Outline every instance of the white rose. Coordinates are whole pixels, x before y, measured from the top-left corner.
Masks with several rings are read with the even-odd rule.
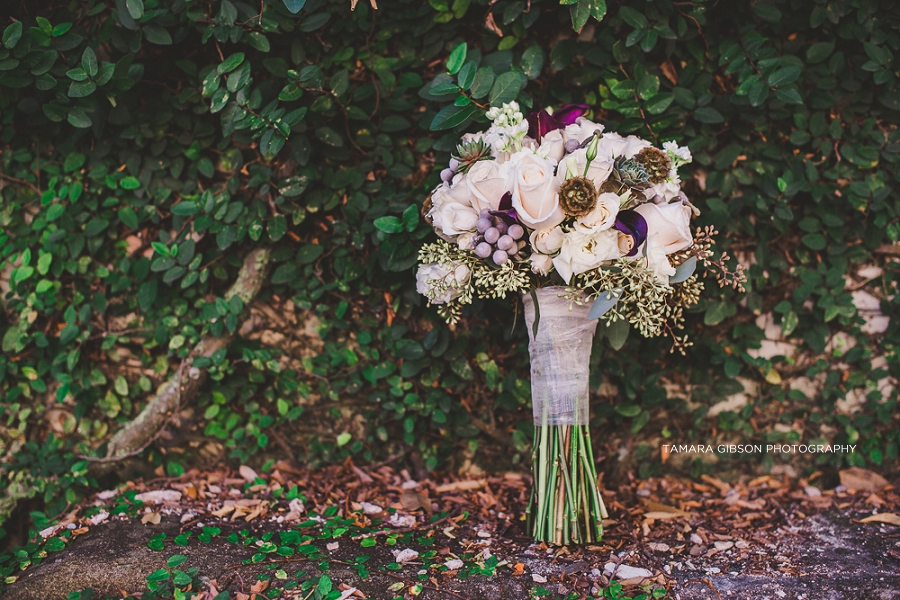
[[[468,171],[463,182],[471,203],[479,211],[483,209],[498,210],[501,198],[507,191],[507,173],[508,169],[506,165],[501,165],[495,160],[483,160],[475,163]]]
[[[647,223],[648,235],[658,234],[658,242],[667,255],[690,247],[693,242],[690,226],[691,210],[688,206],[680,202],[658,205],[651,203],[642,204],[635,208],[636,212],[642,215]]]
[[[620,205],[620,200],[618,194],[606,192],[598,195],[596,206],[591,212],[575,221],[574,229],[582,233],[589,233],[608,229],[614,225]]]
[[[533,273],[544,276],[547,276],[553,267],[553,260],[550,256],[536,252],[533,252],[529,259],[531,263],[531,269]]]
[[[517,153],[510,160],[509,182],[512,195],[512,205],[522,222],[532,228],[548,228],[561,222],[565,216],[559,206],[558,187],[554,173],[554,163],[543,157],[526,151]]]
[[[646,241],[647,247],[646,257],[647,263],[647,268],[653,271],[660,282],[669,287],[669,278],[675,274],[676,270],[669,261],[664,247],[661,243],[659,234],[651,234]]]
[[[601,137],[598,147],[598,157],[603,157],[607,160],[611,161],[619,157],[631,158],[641,150],[651,146],[651,143],[635,136],[629,136],[625,138],[615,133],[605,133]]]
[[[419,265],[416,276],[417,284],[417,291],[428,298],[432,304],[441,304],[449,302],[461,296],[464,288],[468,284],[471,277],[471,271],[467,265],[461,264],[452,269],[445,268],[437,264]],[[438,288],[442,286],[446,283],[446,289],[438,293]]]
[[[624,256],[626,256],[631,252],[634,247],[634,238],[630,235],[619,231],[618,238],[618,245],[620,253]]]
[[[440,216],[439,218],[440,226],[444,234],[448,236],[457,236],[469,232],[474,232],[479,216],[479,211],[471,206],[462,204],[458,202],[451,201],[447,202],[443,202],[439,210]],[[435,219],[435,224],[439,221]]]
[[[565,141],[561,130],[553,130],[544,135],[541,139],[540,147],[536,151],[541,155],[546,157],[556,163],[562,159],[565,153]]]
[[[566,126],[563,131],[563,135],[564,141],[575,140],[581,143],[586,139],[590,137],[598,130],[602,133],[604,126],[593,122],[583,117],[578,117],[575,123]]]
[[[535,230],[531,232],[529,240],[532,248],[543,254],[554,254],[561,247],[565,234],[560,227],[552,227],[554,228]]]
[[[619,258],[618,235],[616,231],[610,230],[605,230],[588,234],[572,231],[566,234],[558,255],[553,258],[553,265],[566,283],[570,283],[573,275],[583,273],[598,267],[605,261]]]
[[[585,166],[587,165],[586,148],[577,150],[569,155],[563,160],[558,169],[557,179],[560,186],[569,176],[585,176],[590,179],[594,183],[595,187],[599,187],[609,177],[613,167],[613,162],[608,160],[598,152],[597,157],[591,162],[585,175]]]

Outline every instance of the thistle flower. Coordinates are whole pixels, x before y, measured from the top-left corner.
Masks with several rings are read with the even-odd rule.
[[[478,138],[468,141],[464,141],[457,145],[455,153],[450,156],[458,162],[458,173],[465,173],[477,162],[483,160],[489,160],[493,158],[491,146],[485,142],[482,138]]]
[[[655,147],[649,147],[643,149],[634,156],[632,160],[641,165],[648,175],[650,183],[656,184],[665,182],[668,178],[672,163],[667,153]]]
[[[572,177],[564,181],[559,188],[559,198],[560,206],[567,215],[578,218],[590,213],[595,208],[597,200],[597,191],[593,183],[590,179],[583,177]]]

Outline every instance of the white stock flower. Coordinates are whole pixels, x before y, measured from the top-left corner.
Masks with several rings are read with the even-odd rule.
[[[566,283],[570,283],[573,275],[583,273],[598,267],[605,261],[619,258],[618,233],[613,230],[604,230],[588,234],[572,231],[565,234],[559,253],[552,261],[554,266]]]
[[[684,146],[679,146],[675,141],[668,141],[663,143],[662,148],[671,158],[675,167],[692,162],[692,155],[688,147]]]
[[[613,226],[620,207],[620,199],[618,194],[608,192],[599,194],[595,207],[591,212],[575,221],[574,229],[582,233],[590,233],[608,229]]]
[[[418,292],[426,297],[433,304],[441,304],[449,302],[462,295],[464,287],[469,283],[471,276],[471,270],[467,265],[461,264],[453,268],[446,268],[437,264],[419,265],[416,276]]]

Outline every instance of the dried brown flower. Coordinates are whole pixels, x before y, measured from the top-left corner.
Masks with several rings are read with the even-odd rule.
[[[597,199],[597,191],[593,183],[590,179],[583,177],[578,176],[566,179],[559,189],[559,194],[560,206],[567,215],[574,217],[581,217],[588,214],[595,208]]]
[[[643,149],[634,156],[632,160],[642,165],[649,176],[649,182],[654,184],[664,182],[668,178],[671,167],[671,161],[666,152],[654,147],[649,147]]]

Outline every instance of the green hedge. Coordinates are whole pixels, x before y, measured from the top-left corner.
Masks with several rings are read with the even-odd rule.
[[[525,332],[504,301],[479,302],[451,332],[414,291],[416,249],[433,235],[417,212],[460,133],[484,123],[478,104],[515,98],[526,108],[587,101],[609,130],[688,145],[695,156],[687,192],[704,213],[697,222],[720,229],[720,248],[750,263],[746,295],[708,285],[709,293],[689,321],[695,343],[686,358],[670,354],[668,341],[633,339],[617,354],[597,343],[593,384],[610,383],[619,396],[599,398],[592,410],[600,437],[616,444],[635,433],[641,475],[660,471],[654,440],[710,442],[721,431],[740,441],[812,440],[859,444],[856,454],[818,457],[819,466],[896,464],[898,437],[896,392],[884,398],[879,386],[897,375],[897,263],[887,261],[900,231],[896,194],[900,107],[897,82],[900,6],[891,0],[646,1],[468,0],[383,0],[377,12],[362,1],[283,0],[248,1],[90,0],[81,3],[25,2],[2,34],[0,53],[0,258],[4,295],[0,326],[0,410],[1,488],[16,480],[44,499],[51,515],[93,483],[82,455],[98,455],[111,434],[132,417],[202,335],[237,331],[245,306],[222,298],[250,248],[272,245],[273,273],[256,302],[318,318],[322,351],[286,364],[277,349],[243,337],[200,365],[212,374],[195,410],[199,434],[224,445],[238,462],[281,454],[276,436],[310,460],[370,459],[410,446],[426,467],[453,466],[483,444],[474,461],[524,459],[531,438]],[[886,333],[868,336],[844,280],[871,263],[884,271],[864,285],[891,319]],[[752,358],[765,336],[754,320],[767,312],[807,359]],[[185,444],[177,453],[149,448],[143,456],[172,475],[200,462],[198,451]],[[705,419],[709,406],[743,388],[738,376],[760,384],[746,406]],[[446,72],[446,59],[465,40],[465,80]],[[797,376],[823,379],[821,391],[809,395],[788,385]],[[666,394],[665,382],[694,386],[690,404]],[[834,408],[849,392],[863,398],[860,410],[846,415]],[[839,333],[859,341],[851,348],[828,343]]]

